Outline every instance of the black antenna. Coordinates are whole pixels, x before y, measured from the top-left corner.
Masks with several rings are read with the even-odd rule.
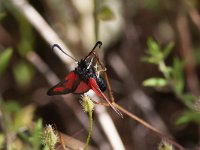
[[[100,41],[98,41],[95,45],[94,47],[90,52],[90,53],[85,57],[84,62],[87,58],[88,57],[91,55],[98,45],[99,45],[99,49],[103,43]]]
[[[52,47],[52,49],[53,51],[56,46],[59,50],[60,50],[66,55],[77,62],[79,62],[77,60],[65,52],[58,44],[54,44]]]

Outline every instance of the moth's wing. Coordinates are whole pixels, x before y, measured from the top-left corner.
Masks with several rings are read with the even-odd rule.
[[[104,96],[101,94],[103,94],[98,85],[95,79],[93,78],[89,78],[88,84],[91,89],[100,97],[104,99]]]
[[[65,80],[60,82],[56,85],[52,87],[47,91],[47,95],[51,96],[53,95],[57,95],[64,94],[73,93],[76,89],[80,81],[78,75],[73,71],[69,73],[65,78]]]
[[[91,89],[90,88],[85,82],[84,82],[79,79],[80,80],[76,88],[73,92],[75,94],[81,94],[86,92]]]
[[[97,81],[93,78],[90,78],[88,82],[88,86],[101,98],[105,100],[112,108],[115,112],[123,118],[123,116],[121,112],[109,101],[111,100],[108,100],[108,99],[103,93],[100,89],[96,82]]]

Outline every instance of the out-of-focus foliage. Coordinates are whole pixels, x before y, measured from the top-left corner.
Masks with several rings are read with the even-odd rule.
[[[146,50],[146,52],[148,56],[144,57],[143,56],[143,60],[149,63],[156,64],[158,65],[159,64],[164,60],[165,60],[172,50],[174,46],[174,44],[173,43],[169,43],[162,51],[160,45],[155,41],[153,39],[149,38],[147,42],[148,50],[147,52]]]
[[[176,124],[178,125],[185,124],[189,122],[194,122],[198,124],[200,124],[200,116],[199,112],[190,110],[187,110],[183,112],[181,116],[177,119]]]
[[[3,73],[6,69],[9,63],[9,61],[12,55],[13,51],[11,48],[9,48],[5,49],[1,54],[0,52],[0,75],[4,74]]]
[[[157,65],[160,71],[163,75],[163,78],[159,77],[150,78],[144,81],[143,84],[144,86],[159,87],[169,87],[176,95],[187,108],[184,113],[182,113],[179,117],[176,122],[177,125],[185,124],[191,122],[200,123],[200,114],[194,110],[194,102],[195,98],[191,93],[187,93],[184,91],[185,85],[184,77],[183,74],[184,62],[177,58],[174,58],[172,66],[167,66],[165,62],[165,61],[167,57],[170,53],[173,48],[173,44],[171,43],[170,43],[162,50],[158,43],[151,39],[149,39],[147,43],[148,47],[147,54],[148,55],[143,58],[144,61]]]
[[[150,78],[146,80],[143,82],[144,87],[145,86],[160,87],[166,86],[167,84],[167,82],[165,78]]]
[[[20,128],[24,128],[28,126],[28,125],[32,120],[34,108],[33,106],[27,106],[23,108],[21,108],[17,102],[13,101],[7,102],[7,103],[2,101],[0,105],[0,107],[4,116],[4,123],[7,125],[6,128],[8,132],[17,132]]]
[[[0,149],[3,149],[3,146],[5,142],[5,137],[1,132],[0,135]]]
[[[172,67],[171,72],[171,76],[173,80],[172,81],[175,86],[173,86],[175,93],[177,93],[177,95],[181,95],[179,94],[183,93],[184,87],[185,86],[183,73],[184,69],[183,71],[184,67],[184,62],[177,58],[174,58]]]
[[[34,75],[34,68],[27,62],[23,60],[26,55],[29,51],[33,50],[35,38],[33,32],[32,27],[27,20],[12,4],[9,0],[7,1],[5,1],[3,0],[1,3],[4,9],[5,9],[10,13],[11,13],[16,20],[18,24],[19,32],[20,33],[19,40],[17,44],[17,52],[21,55],[22,59],[22,60],[16,63],[13,67],[13,69],[14,77],[17,83],[20,87],[25,87],[29,85]]]
[[[21,62],[16,63],[13,68],[13,71],[15,79],[17,83],[20,87],[24,87],[28,86],[31,81],[32,78],[34,74],[34,70],[28,63],[24,61],[19,61]]]
[[[159,0],[145,0],[144,4],[146,8],[147,8],[153,11],[158,11],[159,10],[160,2]]]
[[[106,6],[105,6],[101,7],[101,8],[97,15],[98,19],[105,21],[107,21],[115,19],[115,15],[113,11],[112,11],[110,7]]]
[[[15,17],[16,21],[17,21],[20,33],[20,39],[18,43],[18,51],[22,56],[26,55],[26,53],[32,50],[33,50],[34,40],[34,35],[32,29],[32,27],[26,19],[13,5],[10,0],[2,0],[0,4],[2,5],[4,9],[5,9]]]
[[[6,13],[2,12],[0,12],[0,20],[2,20],[6,15]]]
[[[2,146],[6,144],[9,150],[10,149],[22,150],[25,149],[32,149],[39,150],[41,145],[42,122],[40,119],[34,124],[33,122],[34,106],[30,105],[28,106],[22,107],[15,101],[10,101],[6,102],[1,100],[0,103],[0,109],[3,117],[1,123],[3,128],[3,132],[1,133],[0,134],[0,141]],[[6,139],[6,143],[4,143],[5,141]]]
[[[31,132],[31,136],[29,136],[29,140],[31,144],[32,142],[32,146],[33,145],[35,149],[40,149],[42,142],[42,137],[41,133],[43,132],[42,120],[40,119],[35,123],[35,127],[29,132]]]
[[[34,123],[34,127],[33,128],[29,128],[28,131],[24,132],[22,132],[18,133],[20,138],[24,140],[27,143],[25,144],[24,145],[28,144],[29,145],[29,149],[41,150],[39,149],[41,149],[42,141],[43,134],[41,133],[43,132],[42,121],[43,120],[39,119]]]

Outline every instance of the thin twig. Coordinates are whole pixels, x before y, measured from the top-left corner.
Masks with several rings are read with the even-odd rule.
[[[113,100],[112,103],[114,106],[124,113],[130,117],[134,120],[138,122],[147,128],[155,133],[162,138],[166,138],[170,143],[174,145],[181,150],[185,150],[184,149],[182,146],[171,139],[166,135],[164,134],[160,131],[143,120],[131,113],[119,105],[115,103],[113,99],[114,99],[113,94],[112,96],[111,88],[108,78],[106,71],[104,71],[104,76],[105,74],[107,78],[106,80],[107,84],[110,89],[107,89],[110,91],[112,100]],[[95,57],[100,65],[101,65],[102,69],[105,69],[104,65],[103,65],[99,59],[98,55],[94,53]]]
[[[124,113],[130,117],[134,120],[138,122],[147,128],[155,133],[162,138],[166,138],[170,143],[174,145],[181,150],[184,150],[184,148],[179,144],[174,141],[160,131],[149,124],[143,120],[131,113],[119,105],[115,103],[112,104],[116,107],[120,110],[120,111]]]
[[[131,86],[131,89],[133,89],[129,92],[132,93],[131,96],[133,99],[137,99],[135,101],[138,106],[143,110],[144,114],[146,114],[148,119],[149,118],[150,118],[148,114],[144,111],[148,111],[149,114],[150,110],[154,115],[152,116],[155,117],[154,122],[150,121],[152,120],[149,121],[155,125],[155,120],[156,118],[156,123],[160,125],[159,127],[164,131],[167,133],[168,133],[168,130],[159,116],[154,113],[150,105],[152,105],[148,102],[150,101],[144,93],[143,95],[143,92],[137,88],[133,86]],[[118,75],[122,80],[125,79],[129,78],[129,80],[127,84],[131,84],[132,85],[136,84],[132,78],[127,68],[123,62],[118,56],[112,55],[112,57],[110,63],[111,65]],[[161,135],[165,137],[169,137],[170,136],[165,136],[165,134],[164,134],[156,128],[146,122],[134,115],[129,112],[120,106],[118,104],[114,103],[112,104],[114,105],[118,105],[120,107],[119,110],[128,115],[131,117],[132,115],[132,118],[140,123],[144,126],[148,128],[152,131],[155,131],[155,133],[161,133],[158,135]],[[138,101],[144,101],[148,107],[143,108],[139,103]],[[169,138],[167,138],[171,140],[168,141],[173,141],[170,143],[177,143],[175,142]],[[117,68],[115,67],[116,63],[116,62],[118,62],[117,65],[118,66]],[[120,71],[118,70],[120,67]],[[115,107],[119,108],[117,106]],[[114,61],[115,63],[113,63]],[[126,81],[128,80],[124,80]]]

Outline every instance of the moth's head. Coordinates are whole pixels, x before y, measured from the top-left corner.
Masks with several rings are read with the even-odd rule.
[[[78,63],[78,67],[83,68],[87,68],[87,64],[85,60],[81,59]]]

